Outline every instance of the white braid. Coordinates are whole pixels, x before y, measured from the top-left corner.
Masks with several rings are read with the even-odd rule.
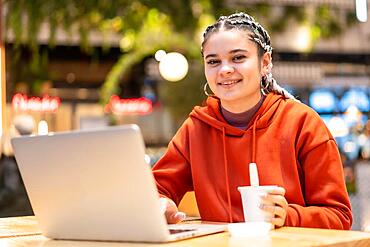
[[[275,79],[273,78],[272,71],[273,64],[271,61],[267,66],[267,70],[266,81],[268,84],[269,85],[267,91],[269,92],[273,92],[282,95],[286,98],[292,99],[298,101],[296,98],[285,89],[279,85]]]
[[[278,94],[282,95],[286,98],[291,99],[298,101],[300,100],[297,99],[290,93],[285,89],[278,84],[274,78],[272,78],[272,91]]]

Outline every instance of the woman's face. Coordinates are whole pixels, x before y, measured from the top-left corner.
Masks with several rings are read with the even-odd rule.
[[[260,86],[261,77],[267,73],[267,66],[271,60],[271,54],[265,53],[261,59],[258,56],[257,44],[248,39],[248,31],[232,30],[222,31],[211,34],[203,47],[205,75],[211,89],[216,96],[220,98],[222,106],[226,109],[235,113],[244,112],[257,104],[261,97]]]

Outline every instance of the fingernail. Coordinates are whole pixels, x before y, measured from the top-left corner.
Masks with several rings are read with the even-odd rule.
[[[181,221],[185,219],[186,218],[186,214],[182,212],[177,212],[175,215],[175,217],[181,220]]]
[[[265,208],[264,207],[264,204],[261,203],[261,205],[260,203],[258,207],[261,209]]]
[[[267,197],[267,193],[261,193],[258,195],[262,198],[263,198]]]

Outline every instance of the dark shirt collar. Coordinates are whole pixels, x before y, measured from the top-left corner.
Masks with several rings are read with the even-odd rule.
[[[245,130],[247,127],[249,123],[257,111],[258,111],[262,104],[266,96],[262,95],[260,101],[254,106],[250,109],[244,112],[240,113],[233,113],[227,110],[221,106],[221,112],[225,120],[231,125],[240,129],[241,129]]]

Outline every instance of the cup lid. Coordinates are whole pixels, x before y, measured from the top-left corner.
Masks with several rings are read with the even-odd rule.
[[[273,225],[271,223],[267,222],[243,222],[241,223],[232,223],[228,224],[228,230],[231,236],[238,237],[243,237],[260,236],[264,236],[268,235],[269,231],[273,229]]]

